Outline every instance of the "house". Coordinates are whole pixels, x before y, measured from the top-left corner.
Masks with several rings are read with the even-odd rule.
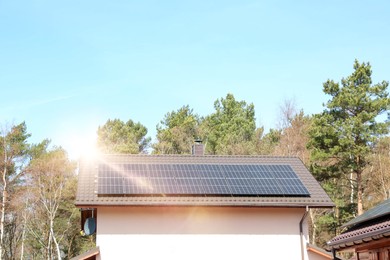
[[[343,233],[333,238],[328,244],[333,253],[340,252],[355,252],[355,259],[364,260],[390,260],[390,199],[388,199],[342,226],[347,229]]]
[[[308,237],[307,215],[310,208],[329,208],[335,206],[328,196],[298,158],[284,157],[238,156],[169,155],[103,155],[98,158],[80,161],[78,190],[75,205],[81,209],[83,221],[93,218],[96,222],[96,242],[100,252],[93,251],[97,259],[297,259],[330,259],[329,255],[307,245]]]

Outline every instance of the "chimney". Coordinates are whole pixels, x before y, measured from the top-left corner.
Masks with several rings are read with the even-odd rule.
[[[192,155],[199,156],[203,156],[204,154],[204,145],[202,144],[202,140],[200,139],[196,139],[193,145],[192,146]]]

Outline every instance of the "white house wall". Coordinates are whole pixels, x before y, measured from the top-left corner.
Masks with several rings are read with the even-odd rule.
[[[102,207],[98,209],[97,228],[97,244],[100,248],[100,259],[167,259],[171,260],[178,259],[241,259],[301,259],[301,247],[299,231],[299,223],[306,209],[258,208],[206,207]],[[307,238],[307,227],[305,222],[304,231]],[[307,258],[306,247],[304,251]]]

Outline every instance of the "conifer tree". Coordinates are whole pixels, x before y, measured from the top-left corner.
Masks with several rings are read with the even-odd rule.
[[[341,84],[330,79],[322,85],[324,93],[332,97],[326,104],[325,109],[322,113],[315,116],[313,121],[313,125],[309,133],[310,137],[309,147],[312,148],[313,171],[319,180],[337,185],[342,183],[342,179],[347,180],[350,188],[349,197],[353,203],[357,205],[357,215],[363,214],[363,206],[364,184],[362,180],[363,171],[369,162],[368,158],[373,144],[377,141],[379,136],[388,133],[388,122],[379,121],[378,116],[388,111],[390,103],[389,95],[387,91],[388,82],[384,81],[377,84],[373,84],[371,79],[372,71],[369,63],[360,63],[355,59],[353,74],[341,80]]]

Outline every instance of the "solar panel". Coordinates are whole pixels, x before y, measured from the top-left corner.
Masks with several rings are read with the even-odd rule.
[[[266,165],[254,164],[248,165],[190,164],[100,164],[98,170],[98,196],[108,195],[113,196],[145,196],[149,195],[156,196],[165,196],[169,195],[176,196],[187,195],[196,196],[292,196],[302,197],[311,196],[290,165]]]
[[[178,193],[180,194],[184,194],[201,195],[205,194],[205,193],[202,182],[199,178],[177,178],[176,181],[178,189]]]

